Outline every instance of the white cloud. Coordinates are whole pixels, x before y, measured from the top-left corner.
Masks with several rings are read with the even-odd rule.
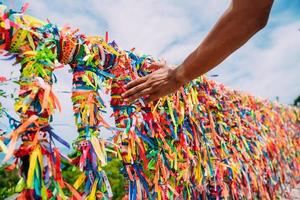
[[[267,48],[261,48],[253,43],[248,44],[230,58],[215,70],[211,73],[216,73],[221,76],[217,79],[233,88],[249,92],[253,94],[261,96],[265,98],[274,99],[278,96],[281,102],[287,103],[291,103],[295,97],[300,94],[300,81],[299,77],[300,71],[300,59],[299,55],[300,51],[298,48],[300,45],[300,33],[298,29],[300,21],[298,21],[285,26],[282,26],[272,31],[265,30],[269,33],[270,46]]]

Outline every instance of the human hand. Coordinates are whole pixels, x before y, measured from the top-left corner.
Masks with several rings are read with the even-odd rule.
[[[142,97],[146,97],[145,99],[145,103],[148,103],[162,97],[172,93],[179,89],[183,82],[179,77],[180,77],[177,72],[176,68],[167,65],[166,62],[162,62],[158,63],[152,63],[149,68],[157,68],[158,70],[144,77],[141,77],[128,83],[125,87],[127,91],[121,96],[127,101],[131,102],[137,99]]]

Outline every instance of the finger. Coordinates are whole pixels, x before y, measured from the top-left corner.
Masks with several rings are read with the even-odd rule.
[[[160,63],[163,65],[166,65],[167,63],[165,59],[161,59]]]
[[[150,92],[153,92],[151,88],[147,88],[138,93],[136,93],[129,98],[128,99],[129,102],[132,102],[139,98],[141,98],[150,94],[152,93]]]
[[[148,99],[147,97],[144,101],[145,104],[147,104],[158,99],[160,96],[156,93],[154,93],[150,95],[149,94]]]
[[[128,90],[124,93],[122,95],[123,98],[127,98],[135,94],[140,92],[146,88],[147,86],[148,88],[148,84],[145,82],[143,83],[142,83],[139,85],[137,85]]]
[[[130,82],[126,85],[125,86],[126,89],[129,89],[134,87],[146,81],[148,77],[146,76],[144,77],[137,78],[137,79]]]
[[[148,68],[148,70],[152,71],[152,72],[157,70],[163,67],[161,65],[151,64]]]
[[[150,64],[148,68],[151,70],[157,70],[164,67],[166,63],[165,61],[154,61],[154,62]]]

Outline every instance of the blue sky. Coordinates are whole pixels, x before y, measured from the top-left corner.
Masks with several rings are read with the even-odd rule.
[[[29,13],[41,19],[49,19],[54,23],[61,25],[67,24],[75,28],[80,28],[81,32],[91,35],[103,35],[108,30],[110,39],[115,40],[122,48],[127,49],[135,46],[138,51],[151,54],[158,58],[163,58],[173,64],[180,64],[183,60],[202,40],[229,4],[229,0],[188,0],[184,1],[176,0],[67,0],[31,0],[27,1],[19,0],[1,1],[7,5],[16,8],[26,2],[30,2]],[[222,83],[231,88],[272,100],[278,96],[280,101],[284,103],[291,103],[300,93],[300,4],[300,0],[287,0],[283,1],[275,1],[271,14],[268,26],[260,32],[245,45],[219,66],[208,74],[218,74],[218,77],[211,78]],[[73,124],[72,109],[70,95],[58,92],[71,89],[71,76],[68,72],[68,67],[56,72],[59,81],[54,87],[63,106],[63,112],[55,115],[54,126],[58,133],[70,142],[77,134]],[[9,62],[0,61],[0,75],[9,75],[11,71],[18,71],[18,66],[12,67]],[[8,101],[4,104],[12,111],[12,101]],[[10,84],[6,86],[8,90],[13,91],[14,85]],[[109,135],[108,131],[104,131],[103,136]],[[112,124],[114,120],[107,118]],[[17,77],[17,72],[12,75]]]

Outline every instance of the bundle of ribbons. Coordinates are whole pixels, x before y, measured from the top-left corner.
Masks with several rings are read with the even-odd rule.
[[[283,195],[300,180],[300,112],[299,108],[279,104],[234,91],[205,78],[201,77],[186,84],[176,93],[145,105],[142,99],[130,104],[122,99],[121,95],[125,90],[124,86],[132,80],[150,73],[154,70],[149,67],[155,60],[150,56],[120,49],[115,42],[108,43],[107,38],[86,36],[67,27],[59,28],[49,22],[43,22],[24,14],[26,6],[19,12],[8,10],[1,5],[0,22],[0,43],[1,53],[21,64],[21,75],[18,83],[20,87],[19,97],[14,107],[21,120],[9,120],[13,131],[1,138],[2,148],[6,152],[5,161],[9,160],[13,154],[16,162],[8,168],[19,167],[21,179],[17,186],[21,199],[110,199],[113,195],[111,187],[103,168],[108,161],[108,156],[115,156],[122,161],[125,175],[128,180],[128,199],[275,199],[278,195]],[[56,80],[54,70],[63,65],[69,65],[73,74],[72,98],[75,121],[79,135],[73,143],[73,148],[78,152],[76,157],[71,159],[63,155],[54,144],[54,139],[69,147],[69,144],[55,133],[50,125],[55,109],[60,109],[60,104],[51,88]],[[83,171],[73,185],[63,180],[61,158],[65,159]],[[110,92],[116,128],[105,122],[102,113],[106,111],[106,106],[98,91]],[[101,127],[113,131],[113,141],[102,139],[100,135]],[[17,147],[18,138],[23,142]],[[66,189],[70,195],[65,194]]]

